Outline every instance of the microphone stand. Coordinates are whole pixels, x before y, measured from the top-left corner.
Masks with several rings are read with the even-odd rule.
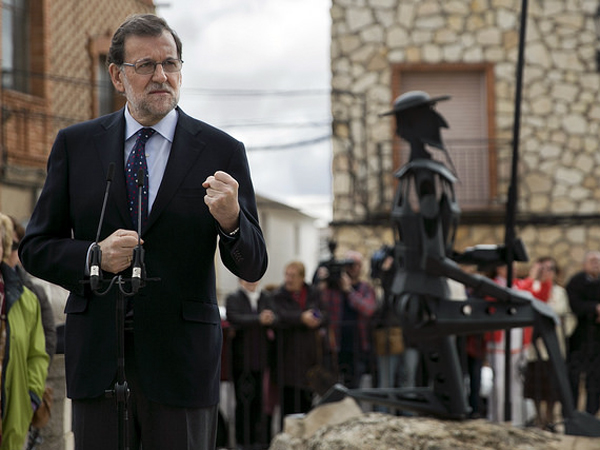
[[[99,226],[98,236],[92,247],[90,274],[90,286],[95,295],[102,296],[108,294],[116,283],[118,288],[116,306],[117,359],[117,379],[112,389],[106,390],[104,395],[108,398],[115,398],[117,403],[118,423],[118,450],[129,450],[128,435],[128,414],[127,403],[130,395],[130,391],[125,374],[125,330],[126,298],[134,296],[145,283],[145,274],[143,258],[144,252],[141,242],[142,214],[142,192],[144,184],[144,169],[139,169],[137,178],[138,192],[138,243],[134,250],[133,259],[132,275],[129,280],[120,275],[114,276],[105,291],[100,291],[98,286],[100,270],[93,266],[95,262],[99,268],[101,257],[101,250],[97,242],[102,224],[110,183],[114,169],[114,162],[109,167],[109,180],[105,194]],[[127,291],[124,286],[129,281],[131,285],[131,290]],[[92,268],[96,274],[92,277]],[[151,279],[155,281],[159,279]]]
[[[101,250],[98,242],[99,240],[109,193],[114,173],[115,165],[112,161],[108,166],[107,180],[99,222],[95,241],[91,248],[90,275],[90,286],[92,291],[96,292],[102,279],[102,274],[100,269],[101,259]]]
[[[109,398],[115,398],[117,403],[118,425],[118,450],[129,450],[127,429],[128,419],[127,403],[130,393],[125,374],[125,359],[124,355],[125,329],[124,325],[125,319],[125,297],[132,296],[134,293],[127,293],[123,288],[124,281],[121,275],[117,275],[117,279],[118,291],[116,309],[117,350],[117,379],[112,390],[105,390],[105,396]]]

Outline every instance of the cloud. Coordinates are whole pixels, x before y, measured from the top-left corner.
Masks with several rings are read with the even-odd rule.
[[[331,150],[329,141],[274,150],[259,150],[265,147],[309,141],[329,134],[331,116],[328,92],[330,81],[329,57],[330,29],[329,2],[320,0],[173,0],[168,8],[159,8],[157,13],[166,18],[182,39],[184,65],[181,107],[189,114],[223,129],[245,143],[257,192],[292,198],[314,196],[330,197],[331,174],[330,169]],[[305,95],[282,95],[282,91],[305,90]]]
[[[300,79],[307,88],[306,83],[316,83],[322,88],[328,83],[329,51],[329,16],[327,3],[320,0],[295,1],[291,0],[263,0],[259,1],[233,0],[220,2],[189,0],[177,0],[170,8],[160,11],[180,35],[184,44],[184,59],[186,63],[186,72],[191,65],[194,73],[214,75],[208,82],[217,84],[222,76],[235,76],[238,86],[261,87],[273,87],[273,82],[278,83],[278,88],[294,87]],[[306,74],[312,74],[311,78],[306,78]]]

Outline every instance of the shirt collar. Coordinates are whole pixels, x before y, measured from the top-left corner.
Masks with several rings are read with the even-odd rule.
[[[173,109],[159,122],[151,127],[166,139],[172,143],[177,123],[178,117],[177,109]],[[125,140],[127,140],[136,134],[143,126],[133,118],[129,111],[127,105],[124,109],[125,120],[126,124],[125,136]]]

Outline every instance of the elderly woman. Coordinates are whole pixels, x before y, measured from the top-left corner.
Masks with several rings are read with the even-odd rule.
[[[10,257],[13,238],[13,224],[9,217],[0,213],[0,297],[0,337],[1,385],[2,425],[0,450],[15,450],[23,447],[34,412],[40,404],[44,390],[49,361],[49,357],[45,350],[45,341],[41,318],[39,302],[33,293],[23,286],[16,272],[7,265],[6,261]]]

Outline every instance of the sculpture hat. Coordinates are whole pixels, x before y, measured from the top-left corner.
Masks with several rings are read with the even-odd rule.
[[[384,113],[380,114],[380,116],[385,116],[395,114],[416,107],[428,105],[432,105],[438,102],[450,99],[449,95],[440,96],[431,98],[429,94],[423,91],[414,90],[416,91],[410,91],[403,94],[396,98],[393,105],[393,109]]]

